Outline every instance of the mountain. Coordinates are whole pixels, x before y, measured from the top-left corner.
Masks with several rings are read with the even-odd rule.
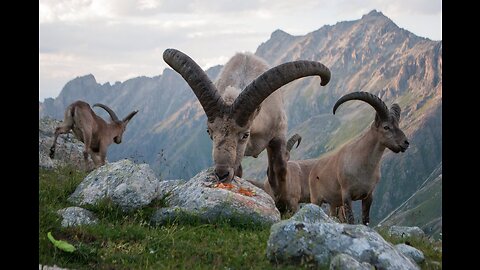
[[[372,11],[358,20],[338,23],[332,26],[325,26],[304,36],[292,36],[280,30],[273,32],[270,39],[259,46],[255,54],[265,59],[273,66],[289,61],[300,59],[320,61],[330,68],[333,77],[326,87],[319,88],[319,78],[307,78],[293,82],[283,88],[289,120],[289,136],[297,132],[304,137],[299,148],[292,151],[291,159],[315,158],[335,148],[361,133],[374,119],[374,109],[362,102],[349,102],[342,105],[334,116],[331,111],[336,100],[344,94],[355,91],[366,91],[378,95],[389,106],[396,102],[402,107],[402,113],[400,127],[404,130],[410,142],[410,148],[404,153],[398,155],[386,149],[381,170],[382,176],[376,190],[371,212],[371,221],[375,223],[412,195],[442,160],[442,42],[421,38],[397,26],[380,12]],[[266,154],[262,152],[257,161],[247,157],[245,169],[253,178],[265,178]]]
[[[410,142],[410,148],[404,153],[396,154],[386,149],[381,169],[382,177],[375,191],[370,220],[375,224],[417,192],[430,174],[441,165],[442,157],[442,42],[419,37],[399,27],[380,12],[374,10],[355,21],[346,21],[324,26],[317,30],[302,36],[293,36],[281,30],[274,31],[269,39],[258,47],[255,54],[263,58],[272,66],[294,60],[303,59],[319,61],[330,68],[333,77],[326,87],[319,87],[320,79],[315,77],[300,79],[282,87],[288,118],[288,136],[298,132],[303,138],[302,143],[298,149],[292,150],[291,159],[316,158],[342,144],[361,133],[374,120],[374,109],[362,102],[346,102],[333,116],[332,111],[334,102],[341,96],[352,91],[367,91],[381,97],[389,107],[396,102],[402,107],[400,127],[404,130]],[[58,97],[39,104],[40,117],[46,115],[61,119],[66,106],[77,99],[82,99],[92,104],[98,102],[108,104],[121,118],[136,108],[141,110],[130,123],[121,145],[114,145],[109,148],[108,158],[112,161],[127,157],[149,163],[162,178],[189,178],[204,168],[211,165],[211,143],[205,131],[206,118],[203,111],[190,88],[178,74],[170,69],[165,69],[161,75],[152,78],[140,77],[120,83],[99,85],[92,75],[78,77],[67,83]],[[267,166],[266,150],[256,159],[247,156],[243,162],[245,178],[264,179]],[[206,71],[213,81],[222,67],[216,66]],[[103,116],[107,116],[102,110],[94,109]]]

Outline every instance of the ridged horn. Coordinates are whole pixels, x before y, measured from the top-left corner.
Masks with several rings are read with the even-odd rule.
[[[371,94],[367,92],[354,92],[345,95],[338,99],[333,108],[333,113],[334,115],[336,111],[339,106],[345,102],[351,100],[360,100],[365,102],[372,106],[376,111],[378,115],[382,121],[388,121],[389,117],[389,112],[388,108],[385,104],[378,96]]]
[[[125,122],[123,123],[130,121],[132,117],[136,115],[138,112],[138,110],[136,110],[132,112],[123,119],[122,122]]]
[[[115,113],[107,106],[103,104],[97,103],[92,106],[94,107],[99,107],[104,109],[110,116],[113,122],[120,122],[120,121]]]
[[[232,107],[233,116],[239,126],[243,126],[247,123],[252,114],[268,96],[281,87],[294,80],[304,77],[317,75],[321,77],[321,81],[320,85],[323,86],[329,82],[331,74],[328,68],[319,62],[303,60],[299,60],[282,64],[272,68],[263,73],[247,86],[245,88],[236,99],[233,104]]]
[[[182,52],[175,49],[166,49],[163,54],[163,58],[166,63],[182,76],[191,88],[202,106],[206,114],[209,121],[213,121],[215,117],[223,114],[225,110],[225,106],[222,99],[217,90],[207,75],[198,65],[198,64],[187,55]]]
[[[295,134],[288,140],[286,148],[289,153],[293,147],[297,141],[298,141],[296,149],[297,148],[301,142],[302,138],[299,134]]]

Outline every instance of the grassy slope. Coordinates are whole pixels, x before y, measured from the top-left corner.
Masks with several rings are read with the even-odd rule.
[[[230,224],[197,224],[193,221],[188,225],[174,224],[156,227],[149,225],[149,219],[155,208],[164,205],[164,201],[155,201],[148,207],[125,214],[106,200],[96,207],[85,207],[95,212],[100,221],[97,225],[66,228],[60,226],[61,219],[55,212],[64,207],[73,206],[66,200],[86,174],[68,168],[63,168],[53,171],[40,170],[40,180],[39,201],[40,205],[39,250],[39,263],[45,265],[55,265],[76,269],[300,269],[296,266],[273,265],[267,260],[265,254],[267,241],[269,236],[269,228],[263,228]],[[55,248],[45,235],[50,231],[57,240],[66,240],[78,248],[74,253],[67,253]],[[437,269],[428,266],[424,269]]]
[[[410,198],[382,222],[382,225],[387,226],[393,225],[408,226],[419,226],[427,233],[437,239],[441,238],[441,232],[442,202],[442,176],[440,170],[440,175],[429,181]]]

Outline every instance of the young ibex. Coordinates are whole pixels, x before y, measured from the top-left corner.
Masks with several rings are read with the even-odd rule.
[[[343,96],[334,104],[333,114],[342,103],[351,100],[361,100],[372,106],[376,111],[375,120],[367,131],[343,146],[334,153],[327,154],[318,160],[309,175],[309,179],[311,202],[320,205],[324,202],[329,203],[331,215],[335,208],[343,206],[347,221],[352,224],[354,220],[351,203],[356,200],[362,200],[362,224],[369,225],[369,213],[373,198],[372,193],[380,178],[380,162],[386,147],[396,153],[405,151],[408,147],[409,143],[404,133],[399,127],[401,109],[398,104],[393,104],[389,110],[383,101],[376,96],[366,92],[355,92]]]
[[[119,120],[117,116],[110,108],[105,105],[96,103],[93,107],[98,107],[102,108],[108,112],[113,122],[107,124],[101,117],[97,116],[91,108],[88,103],[81,101],[76,101],[68,106],[65,111],[63,124],[56,128],[53,144],[50,150],[50,156],[53,160],[56,146],[56,142],[58,135],[68,133],[71,129],[77,138],[84,143],[84,149],[83,153],[85,162],[85,169],[88,170],[88,154],[90,154],[96,168],[104,165],[108,146],[113,142],[120,144],[122,140],[122,136],[128,123],[134,115],[138,112],[137,110],[132,112],[122,120]]]
[[[311,170],[317,160],[315,159],[306,159],[308,160],[288,160],[287,165],[286,190],[285,198],[292,212],[296,212],[298,209],[299,203],[310,203],[310,195],[308,178]],[[301,141],[300,135],[296,134],[291,137],[287,143],[287,155],[289,159],[290,151],[295,143],[298,141],[297,148]],[[267,178],[261,187],[255,183],[254,184],[261,188],[266,192],[273,197],[273,193]]]
[[[235,175],[242,177],[241,159],[245,156],[257,157],[263,150],[267,148],[269,169],[268,174],[269,182],[275,195],[275,202],[280,211],[284,211],[287,207],[285,196],[286,192],[285,185],[287,170],[286,144],[287,118],[284,107],[282,94],[276,90],[289,82],[303,77],[317,75],[321,77],[320,85],[325,86],[330,80],[330,71],[323,64],[312,61],[293,61],[268,69],[268,65],[261,59],[251,54],[237,54],[229,60],[223,69],[215,85],[210,80],[206,74],[190,57],[175,49],[167,49],[163,55],[165,62],[181,75],[190,86],[197,97],[207,116],[207,131],[213,141],[212,153],[215,169],[215,173],[220,181],[231,181]]]

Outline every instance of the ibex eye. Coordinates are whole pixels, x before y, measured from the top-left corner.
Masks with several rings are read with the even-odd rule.
[[[247,139],[248,138],[250,134],[249,133],[245,133],[242,137],[242,139]]]
[[[206,131],[209,135],[210,133],[209,129],[206,129]]]
[[[388,126],[384,126],[385,131],[386,130],[389,130],[391,128]]]

